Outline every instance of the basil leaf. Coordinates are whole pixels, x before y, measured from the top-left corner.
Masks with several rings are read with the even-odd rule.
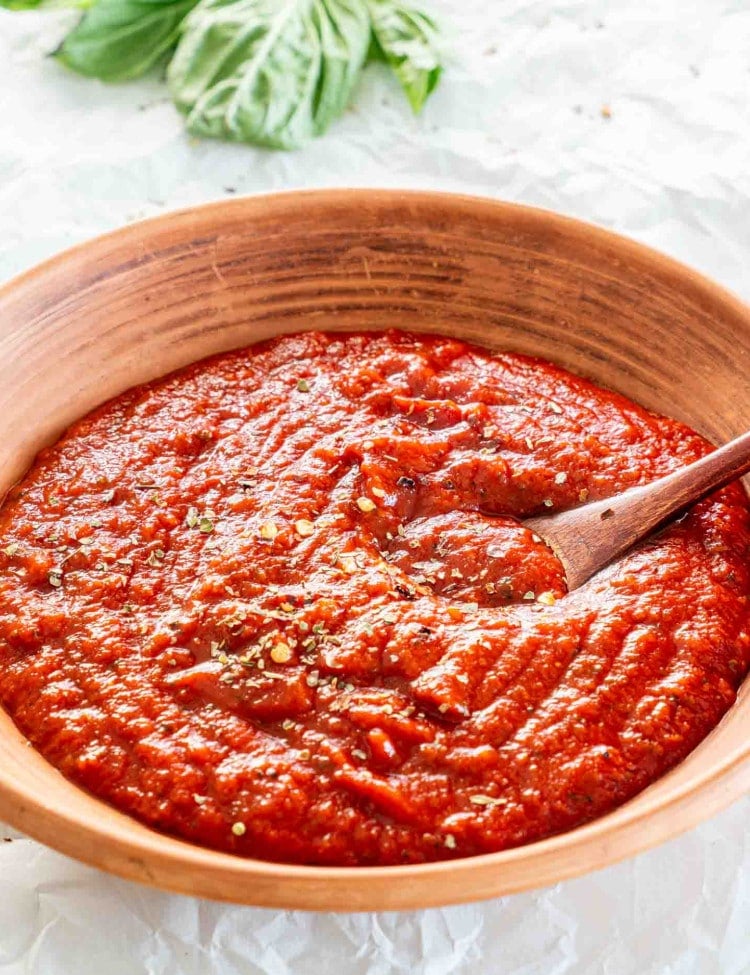
[[[0,7],[14,11],[35,10],[50,10],[68,8],[76,8],[81,9],[90,7],[95,0],[0,0]]]
[[[377,60],[383,59],[389,64],[396,75],[415,113],[420,111],[429,95],[437,85],[442,71],[437,44],[438,32],[436,25],[427,15],[396,0],[367,0],[372,22],[373,35],[379,49]]]
[[[129,80],[144,74],[174,47],[178,37],[180,25],[198,0],[99,0],[67,36],[54,55],[65,65],[81,74],[109,82]]]
[[[43,0],[0,0],[0,8],[5,8],[11,10],[29,10],[37,8],[42,5]]]
[[[202,0],[183,24],[182,36],[168,71],[169,87],[177,107],[187,115],[187,127],[192,134],[252,143],[275,148],[296,148],[312,137],[321,134],[345,109],[365,61],[370,40],[370,24],[365,0]]]

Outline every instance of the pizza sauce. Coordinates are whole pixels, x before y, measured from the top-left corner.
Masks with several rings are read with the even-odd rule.
[[[213,358],[116,398],[73,426],[56,445],[43,452],[0,510],[0,701],[32,743],[71,780],[151,826],[213,848],[280,861],[336,865],[418,862],[495,852],[569,829],[618,806],[682,759],[723,716],[750,665],[748,633],[750,581],[748,500],[739,484],[723,489],[570,595],[558,560],[520,521],[599,499],[661,476],[711,450],[697,433],[540,360],[484,351],[451,339],[392,333],[295,335]]]

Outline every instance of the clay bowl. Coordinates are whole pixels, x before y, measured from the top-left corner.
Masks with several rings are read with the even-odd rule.
[[[66,425],[115,393],[217,351],[300,329],[403,328],[446,332],[489,347],[537,354],[622,392],[649,407],[684,420],[718,443],[745,430],[750,420],[750,386],[745,380],[750,359],[750,311],[731,295],[671,260],[612,234],[547,212],[452,195],[365,190],[306,193],[233,200],[139,223],[67,251],[0,289],[0,493],[24,472],[41,446],[56,438]],[[580,829],[507,852],[435,865],[353,869],[286,866],[223,855],[155,833],[70,784],[29,747],[7,716],[0,712],[0,819],[67,854],[128,878],[190,894],[265,906],[346,910],[414,908],[490,897],[548,884],[609,864],[674,836],[720,810],[750,787],[750,686],[748,681],[734,706],[710,736],[678,767],[619,810]]]

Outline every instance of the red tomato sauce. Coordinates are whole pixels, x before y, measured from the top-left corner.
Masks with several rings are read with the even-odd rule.
[[[296,335],[211,359],[122,395],[74,425],[58,444],[43,452],[0,510],[0,700],[29,740],[70,779],[151,826],[218,849],[280,861],[340,865],[420,862],[498,851],[570,829],[616,807],[681,760],[723,716],[749,667],[750,526],[747,497],[737,484],[716,494],[570,595],[557,559],[518,520],[596,500],[661,476],[711,449],[696,433],[547,363],[513,354],[494,355],[451,339],[395,333]]]

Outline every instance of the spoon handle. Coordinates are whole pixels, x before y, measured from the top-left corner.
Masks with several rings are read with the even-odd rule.
[[[640,489],[642,502],[648,506],[648,515],[652,527],[671,516],[750,471],[750,431],[692,463]]]
[[[574,589],[670,518],[711,493],[750,471],[750,431],[692,463],[649,484],[626,491],[620,495],[552,516],[530,519],[524,523],[544,538],[558,554],[565,568],[569,589]]]

